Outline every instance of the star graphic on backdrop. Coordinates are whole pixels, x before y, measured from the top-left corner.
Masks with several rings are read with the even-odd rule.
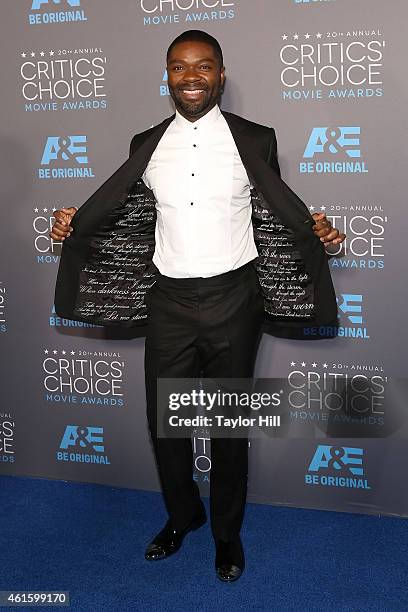
[[[65,355],[66,353],[66,351],[64,350],[62,350],[62,355]]]
[[[55,212],[57,210],[56,207],[53,207],[52,210],[52,212]]]
[[[328,367],[328,364],[327,363],[323,363],[323,367],[326,368]]]
[[[35,52],[31,52],[30,56],[31,54],[31,57],[35,57]]]
[[[309,39],[310,38],[310,34],[308,33],[307,33],[304,35],[306,39]]]
[[[34,210],[35,213],[38,213],[39,211],[38,207],[37,209],[36,207]]]
[[[52,351],[55,356],[58,352],[57,350],[56,350],[54,350]]]
[[[288,40],[286,39],[288,38],[286,34],[284,34],[283,36],[282,34],[282,39],[284,40]]]
[[[22,52],[21,55],[21,57],[25,58],[26,57],[26,53],[24,52]]]
[[[322,211],[325,211],[326,210],[326,206],[323,205],[320,207]]]
[[[312,364],[312,367],[316,367],[317,365],[316,361],[315,363],[314,361]]]
[[[292,367],[296,365],[296,364],[297,363],[292,361],[290,364]]]
[[[50,56],[53,56],[54,55],[54,51],[51,50],[49,53]]]
[[[316,34],[317,39],[318,38],[321,38],[322,36],[322,35],[320,32]]]
[[[48,349],[44,349],[44,353],[47,354],[49,353]]]
[[[295,33],[293,37],[296,41],[299,37],[299,36],[296,32],[296,35]]]
[[[311,211],[315,210],[315,207],[312,205],[310,205],[309,208]]]
[[[71,355],[75,355],[75,351],[71,351],[70,353]]]
[[[303,362],[301,362],[301,366],[304,367],[306,366],[306,364],[303,360]]]
[[[48,212],[48,209],[47,208],[43,208],[43,212]]]

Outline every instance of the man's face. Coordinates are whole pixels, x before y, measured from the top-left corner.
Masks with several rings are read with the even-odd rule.
[[[190,41],[177,44],[171,51],[167,61],[168,83],[169,91],[177,109],[185,118],[194,121],[203,116],[217,103],[225,77],[224,68],[220,66],[219,61],[211,45],[201,42]]]

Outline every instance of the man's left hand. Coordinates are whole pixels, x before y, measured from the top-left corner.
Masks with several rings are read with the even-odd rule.
[[[311,215],[315,221],[315,225],[311,226],[316,236],[318,236],[322,242],[326,245],[336,245],[344,241],[346,236],[344,233],[340,233],[338,229],[332,227],[331,223],[327,218],[325,213],[315,213]]]

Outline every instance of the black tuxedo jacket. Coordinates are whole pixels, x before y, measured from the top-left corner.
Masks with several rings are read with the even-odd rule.
[[[156,218],[154,193],[146,187],[141,178],[154,150],[175,115],[132,139],[129,158],[79,209],[72,221],[73,233],[63,244],[56,285],[55,306],[57,314],[65,318],[101,325],[129,327],[145,326],[149,315],[144,296],[156,280],[158,272],[152,261]],[[223,112],[253,187],[251,191],[252,219],[255,241],[259,255],[255,264],[264,297],[265,311],[264,330],[276,336],[305,339],[336,336],[337,320],[337,306],[324,246],[312,231],[313,219],[304,203],[280,178],[274,130],[249,121],[231,113]]]

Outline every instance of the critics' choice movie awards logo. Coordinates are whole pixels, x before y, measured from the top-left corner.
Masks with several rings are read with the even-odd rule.
[[[383,428],[385,421],[385,406],[388,377],[385,373],[382,365],[349,363],[324,363],[300,361],[291,361],[289,369],[288,380],[287,404],[290,422],[305,423],[313,423],[317,425],[334,426],[327,431],[337,432],[336,426],[355,425],[366,427],[368,432],[373,428],[377,430]]]
[[[31,0],[31,4],[28,16],[28,21],[30,25],[65,23],[87,21],[87,16],[82,6],[82,0]]]
[[[231,0],[139,0],[143,19],[144,26],[155,26],[173,24],[185,24],[192,28],[201,23],[205,23],[217,21],[227,21],[235,18],[236,2]]]
[[[338,204],[328,203],[320,206],[310,205],[309,209],[311,213],[318,212],[324,212],[335,228],[347,235],[345,241],[336,247],[328,247],[327,253],[330,257],[329,264],[332,269],[380,270],[384,268],[385,262],[385,247],[384,243],[386,230],[388,223],[388,215],[385,214],[382,206],[378,204]]]
[[[33,243],[36,260],[38,264],[57,264],[60,256],[62,243],[59,241],[55,241],[48,235],[55,221],[53,213],[60,208],[65,207],[61,203],[58,207],[54,206],[35,206],[33,210],[33,218],[32,222],[33,234]]]
[[[52,239],[49,234],[55,221],[53,214],[55,211],[65,207],[70,207],[72,204],[61,204],[50,206],[37,205],[32,209],[33,213],[31,226],[33,231],[32,243],[34,248],[35,260],[38,264],[50,264],[54,265],[59,263],[62,245],[60,241]],[[85,327],[95,327],[94,325],[71,321],[71,323],[78,323],[78,326]],[[58,325],[50,321],[50,325]],[[54,308],[51,314],[55,314]]]
[[[63,434],[57,454],[57,461],[80,463],[93,463],[106,465],[110,465],[110,458],[105,454],[104,435],[104,427],[77,425],[67,425]]]
[[[6,308],[6,287],[4,283],[0,281],[0,332],[5,332],[7,331]]]
[[[5,413],[0,413],[0,463],[14,463],[15,461],[14,438],[15,422],[11,414]]]
[[[305,484],[309,485],[326,486],[340,488],[372,489],[365,474],[364,457],[364,449],[359,447],[337,446],[323,444],[318,445],[308,467],[308,471],[305,475]]]
[[[53,135],[46,138],[38,171],[38,178],[47,180],[51,179],[96,178],[92,168],[89,164],[87,150],[88,144],[86,135]]]
[[[279,52],[280,68],[281,96],[284,101],[327,100],[348,100],[373,99],[383,96],[383,66],[385,41],[380,30],[370,29],[354,29],[349,31],[283,34],[281,47]]]
[[[107,59],[101,48],[84,48],[82,49],[67,49],[31,51],[22,51],[21,56],[21,62],[19,71],[21,92],[25,112],[54,111],[62,110],[66,111],[106,109],[108,104],[106,90],[106,71]]]
[[[368,173],[367,165],[361,154],[360,142],[361,128],[358,126],[325,126],[323,127],[313,127],[308,138],[303,154],[303,160],[299,164],[299,173],[335,174],[354,173]]]
[[[211,464],[210,449],[210,442],[209,431],[207,430],[202,433],[197,432],[192,437],[193,460],[194,464],[193,479],[198,483],[209,483],[210,479]]]
[[[73,350],[69,351],[44,349],[44,354],[42,362],[43,380],[43,386],[45,390],[45,400],[54,404],[74,404],[116,407],[124,405],[123,378],[125,364],[119,353],[104,351],[93,351]]]

